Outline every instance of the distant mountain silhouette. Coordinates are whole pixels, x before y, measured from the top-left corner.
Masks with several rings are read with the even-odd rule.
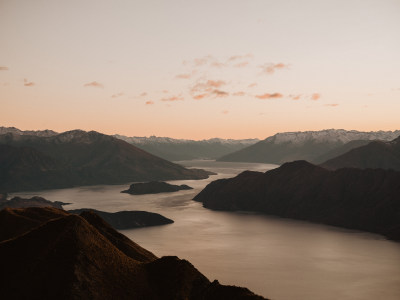
[[[228,154],[217,159],[219,161],[252,162],[280,164],[296,160],[306,160],[318,164],[346,152],[351,149],[365,144],[372,140],[378,140],[389,141],[400,135],[400,131],[393,131],[362,132],[330,129],[331,130],[298,132],[289,132],[279,133],[255,144],[232,153]]]
[[[244,139],[240,140],[228,139],[222,139],[216,138],[204,140],[198,140],[176,139],[165,137],[158,137],[154,136],[148,137],[130,137],[119,135],[113,135],[116,137],[126,141],[154,155],[173,161],[199,159],[214,159],[235,151],[242,149],[259,141],[258,139]]]
[[[171,192],[175,192],[181,190],[189,190],[193,188],[186,185],[177,185],[169,184],[165,182],[151,181],[153,182],[137,183],[131,184],[128,190],[125,190],[121,192],[124,193],[128,193],[134,195],[151,194],[162,193]]]
[[[351,150],[341,155],[331,159],[321,164],[322,167],[333,170],[345,167],[358,168],[364,169],[367,168],[374,168],[391,169],[400,171],[400,136],[398,138],[390,142],[375,141],[363,146]]]
[[[400,239],[400,172],[380,169],[366,169],[366,170],[347,168],[331,171],[311,164],[305,161],[297,161],[290,163],[285,163],[281,167],[263,173],[246,171],[231,179],[223,179],[211,182],[193,199],[203,203],[204,207],[219,210],[241,210],[256,211],[278,216],[321,223],[382,234],[392,239]]]
[[[224,286],[215,281],[211,282],[187,261],[174,257],[159,258],[116,231],[93,212],[83,212],[80,217],[54,208],[29,208],[27,209],[7,209],[0,212],[0,224],[12,224],[17,226],[0,227],[3,230],[8,230],[8,237],[0,242],[0,256],[2,260],[0,271],[0,283],[1,297],[5,299],[147,299],[151,300],[188,299],[265,299],[244,288]]]
[[[92,131],[88,132],[76,130],[48,137],[8,134],[0,135],[0,191],[9,191],[36,190],[52,188],[62,188],[82,185],[105,184],[116,184],[137,181],[187,179],[202,179],[208,177],[208,173],[202,170],[188,169],[150,154],[130,144],[119,139]]]
[[[0,196],[0,210],[4,208],[14,208],[35,207],[53,207],[61,209],[63,205],[67,205],[70,203],[66,203],[58,201],[53,202],[37,196],[35,196],[30,198],[14,197],[11,199],[7,200],[7,197],[1,198]]]

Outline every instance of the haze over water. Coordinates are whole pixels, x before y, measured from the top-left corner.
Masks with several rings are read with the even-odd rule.
[[[379,236],[366,233],[345,230],[338,228],[244,212],[218,212],[203,208],[201,204],[191,200],[208,182],[221,178],[232,177],[244,170],[264,171],[277,167],[273,165],[244,163],[223,163],[211,161],[186,161],[180,163],[186,166],[201,167],[219,174],[204,180],[173,181],[174,184],[188,184],[193,190],[163,194],[135,196],[121,193],[129,185],[116,185],[84,187],[18,194],[26,196],[39,195],[53,201],[72,202],[64,209],[71,209],[87,207],[106,211],[141,210],[156,212],[174,220],[175,224],[138,229],[120,231],[142,246],[159,256],[168,255],[175,255],[188,260],[211,280],[217,279],[224,284],[246,286],[251,290],[272,299],[284,300],[293,299],[316,300],[325,299],[364,300],[375,299],[396,300],[400,299],[400,244],[386,240]]]

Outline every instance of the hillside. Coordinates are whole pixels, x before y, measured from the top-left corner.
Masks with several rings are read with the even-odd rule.
[[[391,169],[400,171],[400,137],[390,142],[375,141],[368,144],[351,150],[343,154],[329,160],[321,164],[322,167],[333,170],[346,167],[349,168],[361,168],[359,169],[374,168]]]
[[[150,154],[130,144],[119,139],[92,131],[88,132],[75,130],[48,137],[8,134],[0,135],[0,186],[0,190],[9,192],[13,191],[32,190],[69,187],[82,185],[126,183],[136,181],[191,179],[203,179],[208,177],[208,173],[202,170],[188,169]]]
[[[256,211],[283,217],[304,220],[342,227],[367,231],[381,234],[393,239],[400,239],[400,172],[380,169],[366,169],[366,170],[347,168],[331,171],[311,164],[305,161],[297,161],[290,163],[286,163],[280,167],[264,173],[246,171],[231,179],[223,179],[211,182],[193,199],[203,203],[204,207],[219,210],[239,210]]]
[[[0,212],[0,224],[3,224],[5,219],[14,226],[9,226],[8,238],[0,241],[0,257],[14,257],[18,259],[4,259],[0,271],[0,287],[2,297],[6,299],[146,299],[152,300],[185,299],[265,299],[244,288],[220,285],[217,281],[211,282],[190,263],[173,256],[158,258],[152,253],[141,247],[113,229],[93,212],[83,212],[80,216],[71,214],[52,208],[36,208],[32,209],[7,209]]]

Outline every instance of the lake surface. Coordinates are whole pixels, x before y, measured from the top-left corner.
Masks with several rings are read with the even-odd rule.
[[[169,181],[175,184],[186,184],[194,188],[193,190],[153,195],[132,195],[121,193],[128,185],[95,186],[15,194],[25,196],[39,195],[53,201],[72,202],[64,209],[71,209],[87,207],[112,212],[123,210],[142,210],[156,212],[174,220],[175,224],[138,229],[120,231],[145,248],[159,256],[174,255],[189,261],[211,280],[217,279],[223,284],[245,286],[257,293],[276,300],[334,300],[367,300],[372,299],[400,300],[400,243],[388,241],[380,236],[366,233],[350,231],[332,227],[250,213],[217,212],[203,208],[201,204],[191,200],[206,184],[215,179],[232,177],[244,170],[266,171],[277,166],[273,165],[248,163],[228,163],[209,161],[182,161],[181,165],[206,169],[218,173],[205,180]]]

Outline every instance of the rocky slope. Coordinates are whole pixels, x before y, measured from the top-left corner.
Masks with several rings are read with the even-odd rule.
[[[144,150],[150,153],[168,160],[175,161],[197,159],[215,159],[227,154],[244,148],[254,144],[260,140],[256,139],[245,139],[241,140],[227,139],[220,139],[216,138],[212,139],[195,141],[195,140],[176,139],[165,137],[158,137],[154,136],[146,137],[129,137],[121,135],[113,135],[116,137],[132,144],[139,148]]]
[[[366,170],[347,168],[331,171],[311,164],[305,161],[296,161],[291,163],[287,163],[276,169],[264,173],[245,171],[234,178],[217,180],[206,186],[194,199],[203,203],[204,207],[220,210],[244,210],[261,212],[282,217],[304,220],[348,228],[368,231],[381,234],[393,239],[400,240],[400,172],[380,169],[366,169]]]
[[[48,137],[8,134],[0,135],[0,191],[11,191],[34,190],[69,187],[83,185],[124,183],[136,181],[186,179],[203,179],[208,177],[208,173],[202,170],[188,169],[150,154],[119,139],[92,131],[88,132],[77,130]]]
[[[321,166],[333,170],[346,167],[366,169],[364,168],[374,168],[391,169],[400,171],[400,137],[390,142],[375,141],[368,144],[351,150],[343,154],[324,162]]]
[[[287,162],[297,160],[306,160],[315,163],[321,163],[351,149],[367,143],[367,141],[376,140],[388,141],[392,140],[400,135],[400,131],[387,131],[367,132],[351,131],[330,129],[331,130],[298,132],[291,132],[279,133],[244,149],[235,152],[221,157],[217,160],[221,161],[252,162],[281,164]]]
[[[2,297],[6,299],[152,299],[194,299],[265,299],[244,288],[223,286],[216,282],[211,282],[187,261],[174,257],[158,258],[113,229],[93,212],[83,212],[80,216],[71,214],[52,208],[15,209],[7,209],[0,212],[0,224],[8,224],[8,237],[0,242],[0,256],[4,258],[13,257],[17,259],[2,259],[0,288]]]
[[[131,184],[128,190],[125,190],[121,192],[124,193],[128,193],[133,195],[154,194],[158,193],[175,192],[181,190],[188,190],[192,189],[192,188],[186,185],[174,185],[163,182],[152,181],[152,182],[141,183],[137,183]]]

